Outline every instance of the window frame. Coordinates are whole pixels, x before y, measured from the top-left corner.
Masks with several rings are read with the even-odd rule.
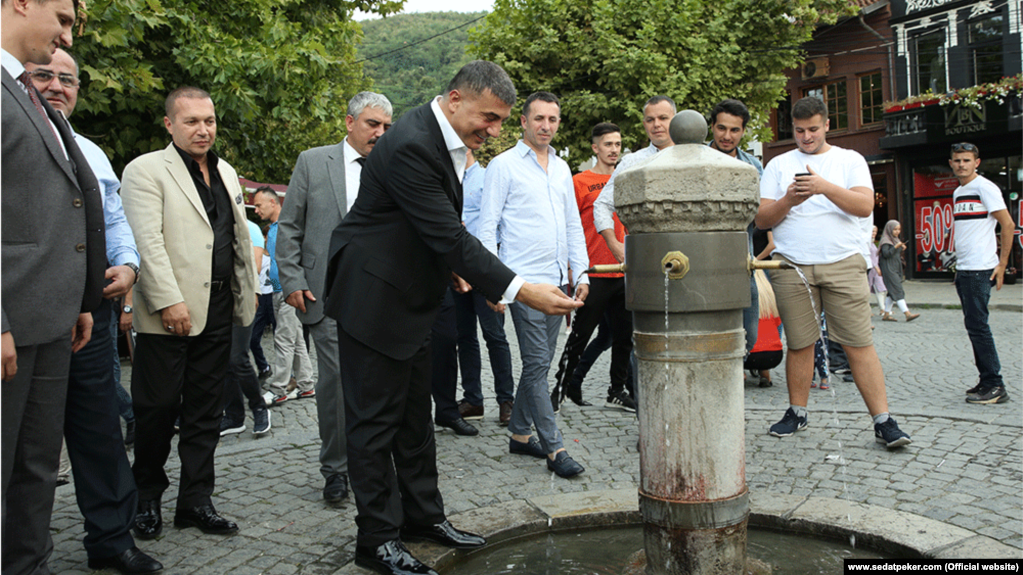
[[[806,87],[802,89],[803,97],[811,96],[820,97],[828,107],[829,131],[841,131],[850,129],[850,117],[848,100],[849,96],[848,83],[846,78],[840,78],[829,82]],[[837,120],[839,117],[838,107],[832,104],[833,100],[836,104],[840,101],[844,101],[844,111],[845,125],[839,126]],[[840,96],[836,95],[834,99],[829,98],[830,89],[835,88],[840,84],[843,86],[844,94]],[[820,95],[813,93],[819,91]]]
[[[862,127],[873,127],[883,124],[883,119],[884,109],[883,105],[884,99],[884,89],[883,91],[884,77],[881,70],[876,70],[863,74],[857,75],[857,108],[859,112],[859,125]],[[878,110],[873,121],[869,122],[865,120],[863,101],[864,92],[862,83],[864,79],[873,77],[877,75],[877,83],[875,88],[872,81],[871,95],[876,92],[878,99],[875,101],[872,96],[870,108]]]

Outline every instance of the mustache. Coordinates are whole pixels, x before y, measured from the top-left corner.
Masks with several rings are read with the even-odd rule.
[[[368,146],[369,145],[375,145],[379,139],[380,138],[372,138],[367,141]]]

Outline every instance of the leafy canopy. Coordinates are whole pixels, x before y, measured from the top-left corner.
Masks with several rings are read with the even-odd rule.
[[[815,25],[835,22],[841,16],[854,13],[848,0],[631,0],[495,0],[493,12],[470,35],[470,53],[502,65],[515,82],[521,101],[533,91],[546,90],[557,94],[562,100],[562,122],[554,146],[570,148],[569,163],[574,166],[591,157],[589,135],[593,124],[608,120],[621,126],[624,146],[636,150],[648,144],[642,125],[642,104],[653,95],[666,94],[675,100],[679,109],[694,109],[705,114],[723,98],[736,98],[745,102],[754,116],[746,135],[769,141],[768,112],[781,97],[786,81],[783,71],[794,67],[803,59],[799,45],[811,39]],[[515,115],[504,128],[514,130],[519,119]]]
[[[95,140],[110,156],[117,172],[136,156],[168,146],[170,139],[162,123],[164,96],[179,85],[194,85],[210,92],[218,112],[218,152],[245,176],[260,181],[288,182],[297,154],[310,147],[339,141],[344,132],[344,117],[348,98],[370,86],[354,53],[362,31],[350,18],[354,9],[386,15],[399,11],[405,0],[231,0],[227,2],[204,2],[197,0],[89,0],[88,18],[71,50],[80,64],[82,85],[79,103],[72,119],[77,131]]]

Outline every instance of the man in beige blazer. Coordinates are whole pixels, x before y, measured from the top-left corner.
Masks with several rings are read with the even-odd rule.
[[[181,477],[174,523],[178,527],[197,527],[206,533],[230,534],[239,530],[236,524],[218,515],[210,500],[214,487],[214,452],[218,441],[224,382],[229,362],[232,323],[245,326],[253,320],[255,309],[256,273],[238,174],[211,150],[216,136],[216,111],[208,92],[185,86],[167,96],[164,123],[173,141],[166,149],[141,156],[126,166],[122,180],[122,200],[146,272],[136,285],[134,323],[138,335],[132,379],[132,393],[137,422],[134,471],[139,497],[134,530],[137,537],[151,540],[163,530],[159,499],[170,484],[163,467],[169,454],[175,419],[180,416],[179,454],[181,462]]]

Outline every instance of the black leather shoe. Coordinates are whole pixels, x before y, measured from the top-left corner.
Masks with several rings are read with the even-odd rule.
[[[457,435],[464,436],[476,436],[480,432],[473,426],[460,417],[451,421],[437,420],[435,425],[452,429]]]
[[[145,540],[149,540],[159,536],[162,531],[162,519],[159,499],[151,500],[143,500],[139,499],[137,506],[137,511],[133,527],[133,531],[136,537]]]
[[[119,554],[111,557],[101,558],[89,558],[88,563],[89,569],[115,569],[126,575],[155,573],[164,569],[162,564],[133,546]]]
[[[486,540],[482,536],[459,530],[451,525],[449,521],[445,520],[440,523],[433,525],[421,526],[406,524],[400,531],[402,540],[411,542],[422,541],[429,541],[453,548],[460,549],[474,549],[486,545]]]
[[[179,528],[196,527],[206,534],[232,534],[238,531],[237,524],[218,515],[212,504],[206,504],[187,509],[178,509],[175,514],[174,525]]]
[[[438,575],[436,571],[421,562],[411,554],[399,539],[395,539],[376,547],[356,546],[355,565],[386,575]]]
[[[327,502],[333,504],[339,503],[344,499],[348,497],[348,483],[346,475],[342,474],[333,474],[327,478],[323,491],[323,499]]]
[[[565,397],[571,400],[575,405],[580,406],[592,406],[592,404],[588,402],[583,399],[582,394],[581,388],[577,388],[567,387],[565,390]]]
[[[570,478],[584,472],[584,468],[570,457],[565,450],[556,454],[555,459],[552,460],[548,458],[547,465],[548,469],[563,478]]]
[[[535,436],[530,436],[529,442],[520,442],[511,437],[509,444],[509,453],[527,455],[538,458],[544,458],[548,456]]]

